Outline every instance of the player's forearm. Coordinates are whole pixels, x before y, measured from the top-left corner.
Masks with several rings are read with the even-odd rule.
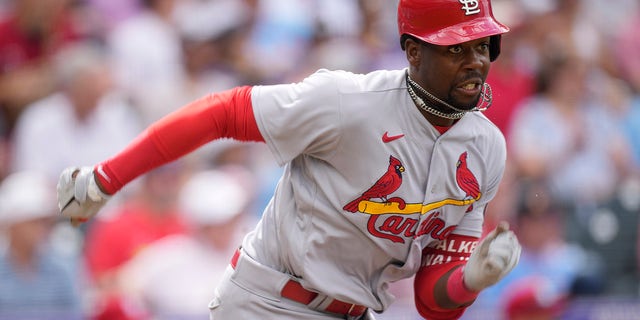
[[[96,176],[101,188],[108,194],[112,194],[137,177],[155,168],[178,159],[210,141],[220,138],[231,138],[243,141],[264,141],[257,127],[251,104],[251,87],[241,87],[220,93],[210,95],[189,104],[158,121],[150,126],[121,152],[96,166]]]
[[[452,235],[443,242],[441,246],[434,248],[426,248],[423,253],[422,266],[416,275],[414,285],[416,306],[421,315],[429,319],[458,319],[465,310],[477,297],[478,293],[468,289],[464,284],[462,270],[473,249],[477,246],[478,238]]]
[[[421,314],[430,319],[456,319],[461,316],[467,306],[473,302],[480,291],[496,283],[510,272],[517,264],[520,256],[521,248],[515,234],[510,230],[507,222],[501,222],[480,243],[477,238],[456,235],[452,235],[434,247],[424,248],[422,259],[422,265],[415,277],[416,305]]]
[[[457,274],[456,270],[462,269],[460,263],[443,269],[444,273],[426,280],[421,278],[422,285],[416,287],[415,297],[415,301],[418,312],[425,318],[434,320],[441,319],[458,319],[464,312],[468,306],[472,304],[479,293],[473,292],[464,287],[462,279],[457,279]]]

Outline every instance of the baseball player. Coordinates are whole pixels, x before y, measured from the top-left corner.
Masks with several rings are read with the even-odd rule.
[[[381,70],[362,75],[341,71],[320,70],[298,83],[267,86],[239,87],[194,101],[153,124],[120,153],[92,167],[68,168],[61,173],[58,188],[60,212],[76,225],[92,217],[113,194],[139,175],[176,159],[213,140],[224,137],[244,141],[265,142],[284,172],[259,224],[243,240],[209,306],[211,319],[373,319],[373,312],[384,312],[393,301],[387,283],[414,276],[415,302],[418,312],[427,319],[458,319],[483,289],[501,280],[518,262],[521,247],[506,223],[501,223],[480,242],[485,207],[496,193],[506,162],[505,140],[499,131],[480,111],[491,103],[491,92],[485,81],[491,62],[499,56],[501,35],[509,29],[494,19],[489,0],[399,0],[398,21],[401,48],[405,51],[409,67],[402,70]]]

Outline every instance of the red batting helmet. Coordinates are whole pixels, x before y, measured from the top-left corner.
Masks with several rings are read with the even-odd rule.
[[[500,45],[501,35],[510,29],[497,21],[493,15],[490,0],[400,0],[398,7],[398,27],[400,35],[409,35],[431,44],[448,46],[473,40],[484,37],[491,36],[490,49],[490,58],[493,62],[500,53]],[[400,43],[402,47],[404,51],[404,43]]]

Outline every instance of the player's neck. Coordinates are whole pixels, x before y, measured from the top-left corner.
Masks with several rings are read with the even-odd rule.
[[[443,118],[444,117],[439,117],[418,108],[421,113],[427,121],[435,127],[450,127],[458,120]]]
[[[457,109],[449,105],[428,92],[412,79],[407,71],[406,77],[407,91],[412,100],[427,121],[436,126],[450,126],[457,120],[463,117],[467,111]],[[454,109],[454,113],[450,111]],[[442,110],[448,110],[446,112]]]

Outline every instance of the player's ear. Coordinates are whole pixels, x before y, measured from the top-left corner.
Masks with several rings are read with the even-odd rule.
[[[415,66],[419,65],[421,57],[422,50],[421,49],[421,43],[417,41],[412,37],[408,37],[404,42],[404,46],[407,59],[410,65]]]

